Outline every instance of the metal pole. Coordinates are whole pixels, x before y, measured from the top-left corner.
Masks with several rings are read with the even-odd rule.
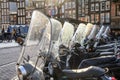
[[[101,3],[100,5],[101,1],[102,0],[99,1],[99,5],[100,9],[99,7],[100,17],[100,26],[102,26],[102,22],[101,13]]]
[[[53,4],[52,0],[51,1],[51,19],[53,17],[52,12],[53,6]]]

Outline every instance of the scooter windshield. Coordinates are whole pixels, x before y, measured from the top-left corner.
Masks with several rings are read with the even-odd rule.
[[[51,37],[51,23],[47,16],[46,16],[39,11],[35,10],[37,11],[34,11],[32,17],[30,26],[28,34],[26,40],[25,45],[22,50],[21,53],[21,54],[18,61],[19,64],[26,63],[28,62],[35,65],[37,60],[38,56],[42,56],[41,55],[45,57],[46,56],[48,55],[50,49]],[[40,65],[43,63],[44,64],[43,60],[39,61],[38,60],[37,66],[41,67]]]
[[[60,32],[62,28],[62,26],[61,22],[60,22],[57,20],[53,18],[49,19],[51,20],[52,26],[52,41],[54,41],[54,42],[58,40],[58,37]]]
[[[61,31],[59,35],[58,41],[58,45],[62,44],[66,46],[67,47],[69,47],[70,40],[72,39],[74,32],[74,27],[71,23],[67,22],[65,22]]]
[[[58,50],[58,47],[56,47],[57,39],[58,41],[59,34],[62,28],[62,26],[61,22],[60,22],[57,20],[53,18],[49,19],[51,20],[52,26],[52,35],[51,42],[52,40],[51,44],[52,42],[51,47],[51,51],[50,49],[51,53],[51,56],[52,54],[53,58],[56,58],[58,55],[59,54],[55,51]]]
[[[38,45],[41,40],[43,33],[45,30],[46,26],[49,26],[47,24],[49,23],[49,19],[45,16],[43,15],[45,14],[40,14],[40,12],[36,11],[34,11],[32,17],[30,26],[27,38],[26,43],[27,46]]]
[[[83,37],[84,32],[86,27],[86,25],[82,23],[80,23],[73,37],[72,36],[71,46],[72,44],[78,42],[76,43],[80,43]]]
[[[71,23],[67,22],[65,22],[62,29],[61,30],[59,34],[58,40],[57,41],[53,47],[52,51],[53,53],[54,58],[58,57],[59,55],[59,47],[61,44],[67,47],[69,47],[69,45],[70,41],[73,36],[74,32],[74,27]]]

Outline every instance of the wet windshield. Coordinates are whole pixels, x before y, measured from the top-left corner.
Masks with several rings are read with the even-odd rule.
[[[80,43],[83,47],[84,44],[84,41],[89,35],[93,27],[93,24],[89,23],[86,25],[86,26],[85,30],[83,34],[83,37]]]
[[[80,43],[83,37],[84,32],[86,27],[86,25],[82,23],[80,23],[73,37],[72,36],[72,40],[71,45],[76,42],[79,43]]]
[[[56,51],[57,49],[58,51],[58,47],[56,47],[56,43],[58,39],[60,31],[61,31],[62,27],[61,21],[60,23],[59,21],[52,18],[49,20],[51,20],[52,26],[52,36],[51,40],[52,38],[51,51],[51,56],[52,54],[53,58],[56,58],[58,55]]]
[[[38,14],[40,13],[36,11],[35,13],[34,11],[32,18],[29,31],[27,38],[26,45],[28,46],[33,45],[37,45],[41,39],[46,26],[47,26],[48,21],[50,21],[46,18],[47,17],[42,14]]]
[[[61,22],[60,22],[57,20],[53,18],[49,19],[51,20],[52,26],[52,41],[57,41],[58,39],[59,34],[62,28],[62,26]]]
[[[74,27],[71,23],[67,22],[65,22],[59,36],[58,41],[58,45],[62,44],[66,46],[67,47],[68,47],[71,39],[72,39],[74,32]]]
[[[70,41],[73,36],[74,32],[74,27],[71,23],[67,22],[65,22],[61,31],[60,32],[58,39],[54,45],[52,50],[53,54],[53,56],[55,59],[58,55],[59,57],[59,50],[58,52],[59,48],[59,47],[61,44],[67,46],[65,47],[69,47],[69,45]]]
[[[26,44],[25,47],[23,47],[21,54],[21,56],[19,58],[18,63],[28,62],[34,65],[35,65],[36,61],[38,57],[39,56],[44,55],[42,56],[47,56],[49,52],[50,45],[51,39],[51,23],[49,19],[47,18],[49,17],[47,17],[39,11],[35,10],[37,11],[34,11],[32,17],[30,26],[29,30],[25,44]],[[44,64],[43,60],[39,59],[37,66],[41,67],[45,66],[41,64]]]

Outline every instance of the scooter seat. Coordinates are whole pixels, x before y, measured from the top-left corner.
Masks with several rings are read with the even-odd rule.
[[[88,59],[83,60],[80,64],[78,68],[84,68],[90,66],[96,66],[108,63],[110,63],[116,60],[117,58],[114,56],[101,56],[103,57],[99,57]]]
[[[99,67],[91,66],[90,67],[81,69],[69,69],[71,70],[64,69],[63,71],[64,75],[68,77],[69,78],[88,78],[95,77],[99,77],[105,73],[105,70]]]
[[[101,51],[100,56],[103,56],[114,55],[114,52],[102,52]]]
[[[97,49],[96,52],[114,52],[114,48],[109,48],[107,49]]]
[[[101,49],[110,48],[114,47],[115,43],[111,43],[109,44],[101,45],[96,47],[96,49],[99,48]],[[119,45],[119,43],[116,44]]]
[[[114,46],[98,46],[94,49],[105,49],[112,48]]]

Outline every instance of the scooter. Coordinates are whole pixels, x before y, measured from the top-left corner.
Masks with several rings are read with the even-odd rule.
[[[112,80],[111,77],[107,76],[106,75],[106,70],[98,67],[91,67],[83,69],[72,70],[60,69],[60,64],[59,55],[58,58],[55,58],[55,56],[51,54],[51,48],[52,40],[54,40],[52,36],[53,36],[52,29],[52,22],[49,18],[39,11],[35,10],[33,13],[29,29],[28,34],[27,36],[24,44],[19,58],[16,65],[16,68],[18,80],[52,80],[50,79],[59,80],[61,78],[62,80],[66,78],[63,77],[68,77],[65,79],[78,79],[78,78],[82,80],[88,79],[88,80],[92,79],[93,80],[100,80],[98,79],[107,80]],[[55,71],[55,68],[59,68],[61,72],[60,73],[64,74],[66,75],[61,75],[59,77],[55,76],[58,75],[60,74]],[[71,78],[69,74],[71,74],[71,71],[74,77]],[[65,36],[65,38],[63,37],[66,41],[67,40]],[[86,74],[86,73],[90,74],[89,76],[87,75]],[[58,73],[56,75],[54,73]],[[77,72],[77,73],[75,72],[76,70]],[[97,75],[96,73],[97,71]],[[62,39],[62,36],[61,37]],[[52,73],[54,74],[51,74]],[[85,79],[82,79],[83,78]]]

